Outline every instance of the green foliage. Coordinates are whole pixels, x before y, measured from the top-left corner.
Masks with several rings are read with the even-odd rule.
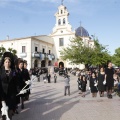
[[[6,53],[6,49],[5,48],[1,46],[0,49],[0,59],[4,53],[5,51]]]
[[[2,45],[0,48],[0,59],[4,53],[5,51],[6,53],[6,47],[5,49]],[[17,51],[16,50],[12,48],[8,48],[8,51],[14,54],[15,56],[17,53]]]
[[[82,42],[82,38],[78,37],[77,37],[70,41],[71,43],[68,47],[64,48],[60,51],[61,59],[66,60],[68,60],[72,62],[70,63],[78,64],[83,63],[87,65],[93,65],[97,66],[98,65],[102,65],[107,63],[107,61],[111,59],[110,55],[108,53],[108,49],[107,51],[106,47],[101,44],[100,44],[98,40],[94,40],[94,48],[90,48],[88,45],[84,45],[83,40]]]
[[[106,46],[104,46],[101,44],[100,44],[98,40],[94,40],[94,47],[95,45],[94,50],[92,58],[92,65],[98,66],[96,65],[102,65],[106,64],[108,60],[111,60],[111,56],[109,54],[107,48],[106,50]]]
[[[112,61],[116,66],[120,66],[120,47],[116,49],[115,52],[115,53],[112,57]]]

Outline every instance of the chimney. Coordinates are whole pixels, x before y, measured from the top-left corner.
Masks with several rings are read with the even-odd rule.
[[[9,35],[7,35],[6,39],[9,40]]]

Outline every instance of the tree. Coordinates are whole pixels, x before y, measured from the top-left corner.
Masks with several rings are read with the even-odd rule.
[[[120,47],[116,49],[115,52],[115,53],[112,57],[112,61],[116,66],[120,66]]]
[[[1,48],[0,46],[0,59],[4,53],[5,51],[6,53],[6,49],[2,46]]]
[[[83,41],[81,37],[77,37],[75,38],[70,41],[72,43],[68,46],[70,47],[64,48],[60,51],[61,58],[64,60],[68,60],[72,62],[71,63],[75,64],[79,64],[84,63],[85,65],[89,65],[93,64],[91,63],[92,59],[91,61],[92,58],[91,57],[93,53],[94,50],[83,43]]]
[[[17,51],[13,49],[12,51],[13,55],[16,55],[17,53]]]
[[[100,44],[98,40],[94,40],[94,51],[92,57],[92,65],[98,66],[103,65],[105,65],[110,59],[111,61],[111,57],[107,49],[106,50],[106,46],[104,46],[101,44]]]
[[[8,48],[8,51],[12,53],[14,54],[12,55],[16,55],[17,53],[17,51],[16,50],[12,48]]]
[[[11,52],[12,52],[13,48],[8,48],[8,51]]]
[[[84,44],[82,39],[81,37],[77,37],[70,41],[71,43],[68,47],[64,48],[60,51],[61,59],[66,60],[72,61],[70,62],[76,64],[80,64],[82,63],[88,66],[93,65],[97,65],[95,66],[100,65],[108,63],[107,62],[110,58],[110,56],[107,49],[106,48],[106,47],[101,44],[100,44],[98,40],[94,40],[94,48],[89,47],[89,46]]]

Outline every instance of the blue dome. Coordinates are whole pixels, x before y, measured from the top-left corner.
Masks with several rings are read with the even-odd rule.
[[[87,30],[81,26],[82,27],[78,27],[75,32],[76,37],[77,36],[79,36],[84,37],[82,36],[86,37],[89,37],[89,34]]]

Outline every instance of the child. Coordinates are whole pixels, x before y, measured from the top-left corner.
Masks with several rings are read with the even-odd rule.
[[[57,81],[57,77],[55,73],[54,78],[54,83],[58,82]]]
[[[66,74],[65,81],[65,90],[64,94],[66,97],[66,92],[68,88],[68,94],[70,97],[70,77],[67,75]]]
[[[83,75],[81,83],[82,96],[83,97],[85,97],[86,88],[87,82],[85,75]]]
[[[80,91],[79,94],[83,93],[81,91],[81,80],[82,76],[80,75],[77,82],[78,82],[78,90]]]
[[[93,72],[91,77],[90,80],[90,87],[92,95],[92,97],[97,97],[97,91],[98,93],[97,84],[97,78],[95,72]]]

